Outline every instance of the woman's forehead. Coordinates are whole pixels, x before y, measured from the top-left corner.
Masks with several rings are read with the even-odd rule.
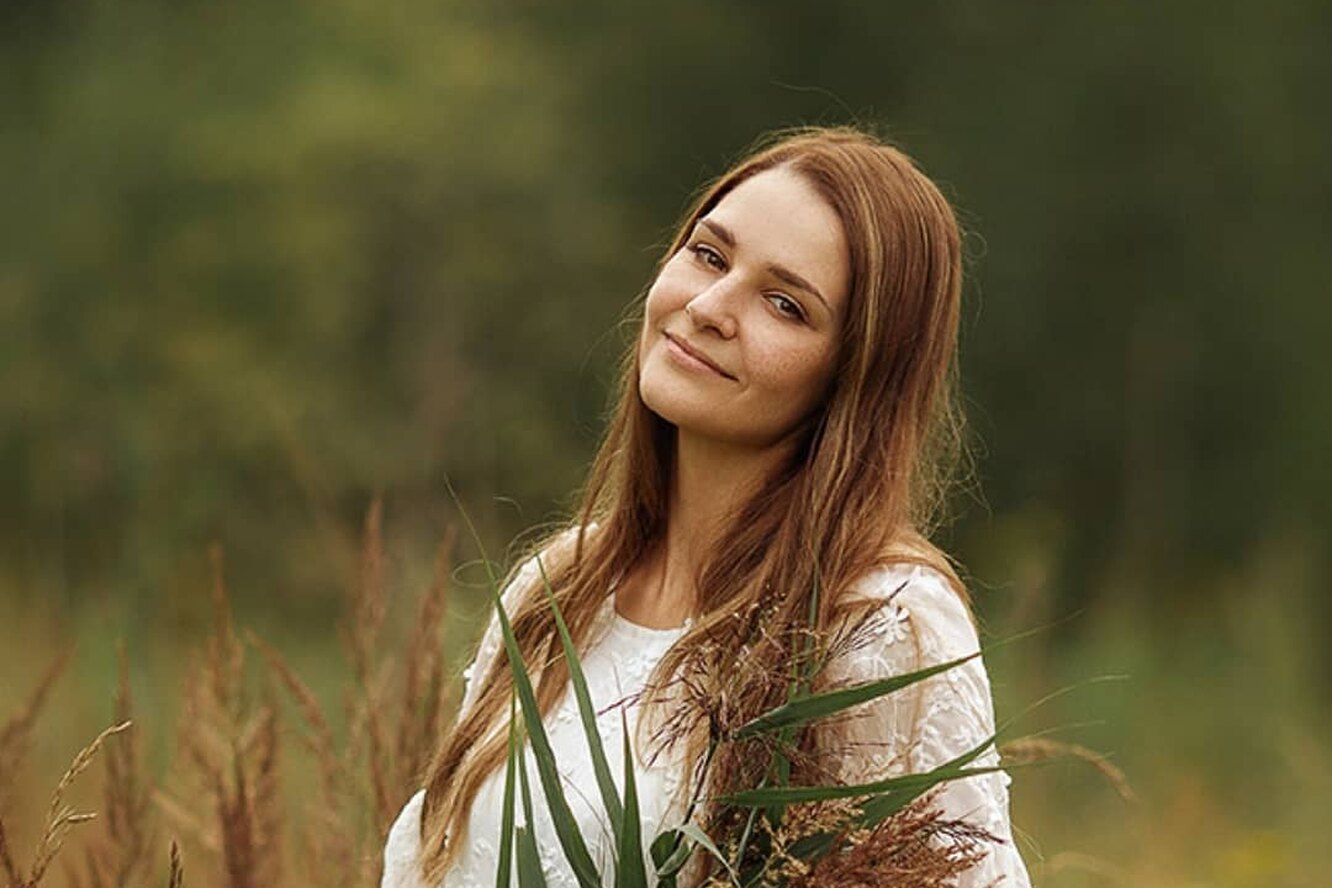
[[[814,284],[834,308],[845,300],[849,276],[849,255],[841,221],[833,208],[803,176],[784,166],[758,173],[735,186],[699,221],[699,226],[724,240],[741,256],[761,263],[777,265]]]

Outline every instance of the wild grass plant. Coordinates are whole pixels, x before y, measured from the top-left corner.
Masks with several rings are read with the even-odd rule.
[[[440,541],[432,580],[416,601],[406,644],[388,643],[384,629],[391,604],[379,502],[365,515],[358,579],[348,597],[341,641],[348,675],[339,719],[275,647],[234,623],[221,550],[212,551],[212,629],[181,682],[179,721],[170,763],[161,776],[149,775],[122,650],[113,700],[113,724],[81,751],[58,782],[33,855],[24,859],[8,841],[9,789],[24,766],[40,713],[70,656],[59,654],[0,732],[0,863],[7,888],[38,888],[59,871],[74,888],[163,884],[235,888],[378,884],[384,836],[403,803],[420,786],[427,759],[452,714],[456,696],[446,668],[441,636],[450,601],[452,534]],[[543,573],[544,593],[554,615],[607,816],[616,841],[614,883],[622,888],[694,881],[729,886],[804,886],[878,884],[886,877],[901,886],[945,886],[980,854],[990,837],[963,822],[946,820],[930,803],[931,791],[947,781],[990,770],[972,765],[991,740],[931,771],[854,786],[800,786],[789,783],[799,730],[880,696],[897,692],[966,661],[968,657],[907,675],[813,694],[810,681],[828,651],[827,639],[809,638],[805,657],[788,676],[788,702],[756,719],[733,724],[713,710],[708,755],[727,744],[744,743],[768,756],[763,785],[720,799],[703,799],[697,778],[684,823],[655,836],[643,835],[627,729],[620,787],[611,774],[581,667],[562,615]],[[514,682],[498,885],[540,886],[545,883],[532,824],[534,782],[539,784],[559,837],[560,849],[583,886],[603,884],[571,813],[529,676],[500,603],[497,575],[483,558]],[[98,812],[77,812],[64,801],[72,784],[97,757],[105,769]],[[709,832],[698,813],[705,801],[720,802],[740,829]],[[1013,748],[1030,759],[1063,750],[1031,743]],[[522,750],[530,745],[537,769],[529,775]],[[314,771],[313,786],[301,785],[299,771]],[[82,824],[79,844],[68,842]]]
[[[374,502],[366,515],[361,552],[361,577],[349,596],[342,643],[351,676],[343,695],[342,729],[338,730],[328,708],[276,649],[234,625],[221,550],[212,550],[212,629],[182,683],[179,723],[170,765],[159,780],[148,774],[136,739],[126,663],[123,657],[114,702],[116,722],[82,751],[59,781],[36,851],[26,866],[7,839],[6,820],[13,816],[7,792],[24,767],[40,712],[69,657],[59,656],[15,713],[0,728],[0,862],[5,888],[35,888],[50,881],[53,860],[60,856],[67,886],[131,888],[156,884],[210,888],[282,888],[317,884],[369,888],[379,883],[382,843],[395,814],[417,786],[425,761],[451,713],[453,696],[440,640],[448,603],[451,535],[440,542],[434,580],[418,599],[410,638],[402,649],[381,642],[389,600],[379,502]],[[99,754],[105,767],[100,812],[77,813],[63,801],[70,786]],[[293,754],[304,757],[317,771],[316,791],[303,794],[294,776]],[[74,827],[95,819],[101,824],[77,850],[65,842]]]

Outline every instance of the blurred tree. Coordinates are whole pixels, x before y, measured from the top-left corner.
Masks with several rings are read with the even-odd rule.
[[[858,4],[673,4],[417,3],[168,4],[139,0],[114,7],[74,3],[10,14],[0,42],[7,105],[0,138],[0,566],[3,586],[74,598],[98,587],[158,589],[185,553],[218,536],[252,577],[311,592],[332,587],[338,555],[371,491],[384,489],[403,536],[427,540],[444,520],[441,474],[448,472],[497,541],[561,508],[587,460],[622,337],[615,322],[642,287],[688,194],[766,129],[798,123],[883,123],[953,195],[972,234],[964,377],[987,456],[981,469],[987,507],[966,510],[951,539],[982,577],[1007,577],[1028,552],[1003,551],[997,540],[1020,539],[1048,562],[1056,606],[1130,598],[1192,611],[1209,603],[1218,578],[1275,538],[1299,540],[1325,583],[1332,427],[1321,243],[1332,205],[1321,161],[1330,137],[1319,85],[1332,79],[1320,38],[1330,25],[1327,7],[1309,0],[1198,13],[1191,4]]]

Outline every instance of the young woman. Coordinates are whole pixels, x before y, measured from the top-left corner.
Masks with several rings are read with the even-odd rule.
[[[790,662],[810,630],[825,639],[854,624],[859,632],[816,676],[815,689],[904,673],[972,653],[979,647],[965,591],[945,556],[927,540],[960,448],[954,389],[961,281],[960,233],[948,203],[904,153],[860,131],[838,128],[786,133],[728,171],[699,197],[663,258],[642,307],[640,334],[625,359],[618,401],[573,522],[544,541],[505,585],[504,603],[528,667],[538,674],[538,697],[571,806],[605,874],[613,845],[544,587],[548,581],[567,621],[588,679],[612,773],[623,773],[621,711],[631,732],[645,840],[683,821],[686,797],[701,790],[695,821],[724,831],[728,814],[707,799],[761,781],[763,764],[725,747],[702,769],[709,720],[737,724],[785,700]],[[408,802],[387,838],[384,887],[494,885],[512,680],[493,618],[472,665],[459,719],[433,759],[424,788]],[[976,747],[993,733],[993,708],[987,674],[979,658],[805,733],[792,781],[857,783],[929,769]],[[962,878],[964,886],[1029,884],[1010,832],[1006,775],[996,772],[947,783],[932,801],[950,819],[978,826],[989,835]],[[538,788],[533,828],[550,885],[575,885]],[[992,747],[975,765],[998,764]]]

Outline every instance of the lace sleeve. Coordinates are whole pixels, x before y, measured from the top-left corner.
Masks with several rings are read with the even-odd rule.
[[[836,776],[848,784],[929,770],[977,746],[994,733],[993,705],[988,675],[979,657],[901,691],[866,703],[826,729],[825,748],[839,751]],[[900,564],[874,571],[854,592],[881,603],[865,625],[863,640],[838,653],[826,668],[827,679],[834,685],[862,682],[910,672],[975,652],[980,644],[966,609],[943,576],[924,565]],[[998,841],[987,846],[985,857],[960,878],[959,888],[975,888],[997,884],[1007,888],[1030,888],[1029,876],[1012,840],[1008,809],[1008,774],[998,772],[949,782],[935,795],[936,803],[948,819],[964,820],[984,829]],[[973,764],[990,767],[999,763],[998,751],[992,746]]]

